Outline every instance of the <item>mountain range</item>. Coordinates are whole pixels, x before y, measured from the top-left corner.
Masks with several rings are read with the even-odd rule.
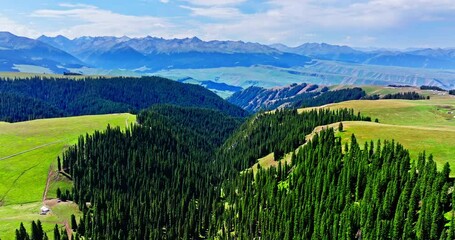
[[[44,36],[34,39],[17,36],[7,32],[0,32],[0,71],[53,73],[72,72],[80,72],[86,74],[103,74],[118,71],[123,75],[159,75],[181,81],[200,84],[222,95],[227,96],[251,86],[267,87],[288,85],[293,82],[305,82],[319,84],[368,84],[385,85],[389,84],[434,85],[445,88],[453,88],[455,84],[455,49],[424,49],[390,50],[386,49],[362,50],[346,46],[331,45],[324,43],[306,43],[293,48],[282,44],[267,45],[240,41],[204,41],[198,38],[168,39],[147,36],[142,38],[118,37],[81,37],[72,39],[62,36],[50,37]]]
[[[220,67],[250,66],[258,64],[285,67],[303,66],[308,62],[310,62],[310,58],[298,54],[282,52],[271,47],[255,43],[248,43],[240,41],[213,41],[205,42],[195,37],[182,39],[173,39],[167,40],[162,38],[148,37],[143,38],[113,37],[82,37],[71,40],[62,36],[52,37],[40,36],[38,40],[51,46],[62,49],[89,64],[96,67],[107,69],[120,68],[145,72],[155,71],[165,69],[209,68]]]
[[[54,72],[60,72],[65,71],[66,68],[79,68],[85,65],[82,61],[68,53],[58,48],[51,46],[40,41],[14,35],[8,32],[0,32],[0,71],[19,71],[20,65],[28,65],[44,67]]]
[[[306,43],[296,47],[291,47],[281,44],[275,44],[270,46],[283,52],[293,53],[307,56],[318,59],[339,61],[343,62],[363,64],[387,66],[438,69],[455,69],[455,49],[430,49],[432,48],[423,49],[398,51],[384,50],[362,51],[346,46],[331,45],[324,43]]]

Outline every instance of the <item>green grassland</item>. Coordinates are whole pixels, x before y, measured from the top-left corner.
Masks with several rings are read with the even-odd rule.
[[[431,100],[366,100],[350,101],[324,106],[326,108],[336,109],[341,108],[352,108],[373,119],[379,119],[379,123],[369,122],[344,122],[344,131],[338,135],[342,137],[344,142],[349,142],[351,134],[355,134],[358,140],[362,143],[371,141],[384,140],[394,140],[404,145],[410,152],[412,158],[416,159],[419,153],[426,151],[427,155],[432,153],[439,169],[447,162],[455,169],[455,97],[447,94],[443,95],[439,92],[418,90],[421,94],[430,96]],[[365,90],[370,93],[385,94],[404,90],[400,89],[393,89],[381,87],[370,87]],[[452,171],[452,176],[455,176],[455,171]],[[301,109],[298,111],[304,111],[307,109]]]
[[[346,122],[344,125],[344,130],[340,135],[343,139],[344,142],[349,142],[351,134],[355,134],[359,141],[363,142],[371,140],[384,139],[394,139],[410,150],[411,158],[416,159],[419,153],[424,151],[429,154],[430,153],[434,155],[435,160],[440,168],[442,167],[445,162],[449,162],[451,166],[455,166],[455,128],[451,129],[437,129],[418,127],[410,127],[406,126],[382,124],[366,122]]]
[[[73,205],[66,203],[50,206],[52,213],[41,217],[38,212],[43,205],[42,200],[49,171],[55,170],[56,158],[68,146],[76,143],[78,138],[82,134],[90,133],[96,130],[104,130],[107,125],[125,127],[135,122],[135,116],[130,114],[112,114],[108,115],[101,115],[37,120],[25,122],[13,123],[0,122],[0,239],[14,239],[14,231],[22,221],[29,229],[30,221],[40,219],[43,223],[44,230],[51,230],[56,223],[61,223],[78,209]],[[53,198],[58,187],[65,189],[70,187],[72,183],[54,173],[49,189],[48,198]]]

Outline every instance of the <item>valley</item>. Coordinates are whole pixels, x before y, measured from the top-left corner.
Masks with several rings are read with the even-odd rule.
[[[169,78],[178,81],[201,84],[201,82],[209,80],[220,83],[225,83],[232,86],[238,86],[244,89],[253,86],[268,88],[277,87],[283,87],[295,83],[299,83],[303,82],[322,85],[369,85],[386,86],[390,84],[396,84],[417,86],[424,85],[434,85],[449,89],[455,88],[455,71],[448,69],[428,69],[360,64],[323,60],[315,60],[315,61],[302,67],[286,68],[282,68],[270,66],[261,66],[205,69],[173,69],[157,71],[151,74]],[[210,89],[225,97],[232,95],[235,92],[222,89]]]

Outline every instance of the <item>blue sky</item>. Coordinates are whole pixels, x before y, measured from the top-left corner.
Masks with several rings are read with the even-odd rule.
[[[126,35],[132,37],[152,36],[168,38],[180,38],[196,36],[204,40],[239,40],[264,43],[264,44],[281,43],[294,46],[307,42],[323,42],[361,47],[405,48],[410,47],[455,47],[455,1],[451,0],[91,0],[68,1],[50,0],[33,0],[11,1],[3,1],[0,11],[0,30],[9,31],[22,36],[37,37],[43,34],[50,36],[63,35],[72,38],[82,36],[121,36]]]

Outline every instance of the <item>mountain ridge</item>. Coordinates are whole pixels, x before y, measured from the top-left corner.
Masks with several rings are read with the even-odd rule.
[[[238,41],[203,41],[196,37],[179,39],[166,39],[148,36],[143,38],[115,37],[81,37],[71,40],[62,36],[52,37],[42,36],[37,39],[57,48],[64,49],[75,56],[90,64],[98,66],[105,69],[116,68],[136,69],[145,67],[150,70],[154,70],[182,68],[205,68],[239,66],[251,66],[257,64],[269,64],[275,66],[285,67],[302,66],[309,62],[311,59],[305,56],[291,53],[284,53],[268,46],[257,43]]]
[[[396,50],[379,49],[371,51],[358,50],[348,46],[334,45],[323,43],[305,43],[296,47],[291,47],[281,44],[277,44],[269,45],[281,51],[303,55],[322,60],[328,60],[371,65],[419,68],[440,69],[455,69],[455,50],[450,48],[439,48],[435,49],[429,48],[424,49]]]
[[[2,64],[0,64],[0,70],[5,71],[18,71],[18,66],[34,65],[43,67],[55,72],[62,72],[67,71],[67,68],[79,68],[85,66],[86,64],[77,58],[66,52],[58,48],[56,48],[40,41],[29,38],[17,36],[8,32],[0,32],[0,59],[2,60]]]

